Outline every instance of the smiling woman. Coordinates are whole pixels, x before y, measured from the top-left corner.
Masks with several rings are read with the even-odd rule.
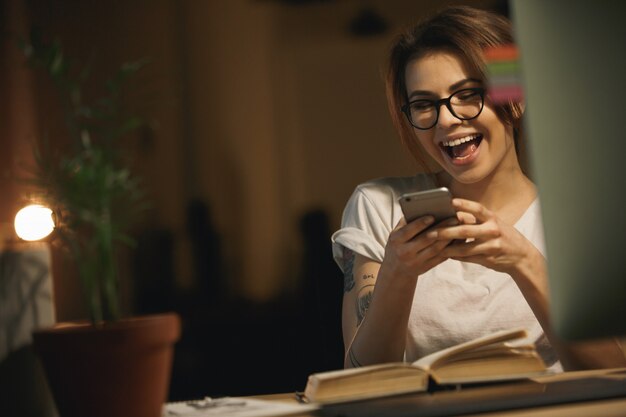
[[[445,9],[400,35],[391,51],[387,81],[388,101],[394,123],[412,156],[424,165],[428,157],[436,166],[429,173],[408,177],[388,177],[361,184],[356,188],[345,209],[341,228],[333,236],[334,256],[345,275],[344,298],[342,317],[346,367],[403,360],[413,361],[435,351],[497,331],[521,327],[527,329],[528,337],[519,343],[535,344],[546,365],[553,369],[623,365],[624,359],[618,346],[611,341],[605,342],[604,352],[566,347],[552,333],[547,307],[548,300],[542,224],[535,186],[521,168],[518,151],[523,103],[494,104],[486,92],[484,48],[511,43],[513,39],[509,20],[493,13],[459,5]],[[397,199],[404,193],[444,186],[452,191],[457,216],[437,223],[428,215],[406,223]]]
[[[431,101],[423,98],[450,94],[451,104],[444,109],[441,105],[434,110],[435,117],[431,117],[428,128],[418,127],[414,134],[423,149],[447,172],[462,183],[474,182],[488,175],[509,175],[510,171],[518,172],[519,164],[515,150],[513,128],[502,121],[491,103],[484,107],[484,83],[481,79],[481,75],[458,54],[432,51],[419,58],[414,58],[407,62],[405,79],[408,96],[420,99],[411,102]],[[494,170],[495,165],[505,164],[509,169]],[[490,152],[478,159],[480,155]],[[454,194],[460,196],[458,192]]]

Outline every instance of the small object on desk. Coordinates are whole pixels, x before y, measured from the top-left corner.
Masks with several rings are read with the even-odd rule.
[[[214,398],[206,397],[201,400],[168,403],[164,405],[163,417],[208,417],[217,416],[240,417],[252,417],[279,416],[306,413],[317,409],[318,407],[314,405],[303,404],[295,402],[291,403],[278,401],[262,400],[253,398],[235,397],[230,397]]]
[[[512,346],[510,342],[525,338],[528,334],[522,329],[502,331],[436,352],[412,363],[392,363],[366,366],[359,368],[338,370],[313,374],[309,377],[304,394],[311,403],[330,404],[409,393],[427,391],[431,388],[453,388],[461,384],[473,384],[522,379],[547,373],[546,366],[537,353],[534,345]]]

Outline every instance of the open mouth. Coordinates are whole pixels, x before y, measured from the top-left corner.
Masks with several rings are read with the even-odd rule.
[[[444,152],[448,154],[450,158],[457,160],[462,160],[467,158],[474,154],[474,153],[478,148],[483,138],[482,134],[477,133],[446,142],[441,142],[440,145]]]

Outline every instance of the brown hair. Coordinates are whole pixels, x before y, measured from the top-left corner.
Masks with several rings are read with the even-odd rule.
[[[440,11],[401,33],[393,45],[389,57],[386,78],[386,89],[388,105],[393,122],[400,135],[401,140],[419,164],[427,165],[421,148],[415,139],[413,128],[400,110],[402,105],[408,101],[405,82],[405,69],[408,62],[413,59],[435,51],[449,51],[458,54],[485,79],[486,66],[482,50],[486,47],[514,43],[510,21],[503,16],[487,11],[466,6],[451,6]],[[511,102],[507,104],[495,107],[497,115],[505,123],[514,127],[516,148],[520,137],[522,108],[520,104]]]

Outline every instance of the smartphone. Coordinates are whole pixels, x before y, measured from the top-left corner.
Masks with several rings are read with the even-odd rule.
[[[452,204],[452,196],[449,190],[444,187],[423,191],[404,194],[399,198],[399,203],[406,219],[407,223],[420,217],[431,215],[435,218],[435,224],[448,218],[456,217],[456,212]]]

